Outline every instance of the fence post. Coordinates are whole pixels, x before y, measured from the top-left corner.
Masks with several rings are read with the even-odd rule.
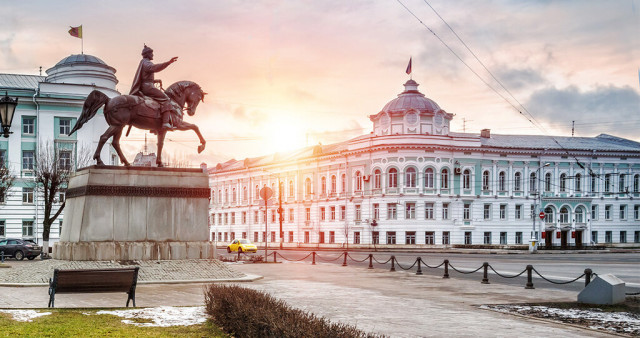
[[[527,282],[525,288],[526,289],[534,289],[534,287],[532,281],[532,271],[533,267],[532,265],[528,265],[526,266],[527,274]]]
[[[418,257],[417,260],[418,267],[417,270],[416,275],[421,275],[423,274],[421,268],[422,260],[421,262],[421,257]]]
[[[276,255],[277,253],[275,250],[273,253],[273,262],[276,263],[277,263],[276,259]]]
[[[237,252],[237,261],[240,261],[240,256],[241,254],[239,249]]]
[[[584,270],[585,278],[585,286],[586,288],[589,284],[591,279],[592,271],[592,270],[588,268]]]
[[[1,262],[4,263],[4,251],[0,251]]]
[[[445,259],[444,262],[444,273],[443,278],[448,279],[449,277],[449,263],[448,259]]]
[[[392,255],[391,258],[391,267],[390,271],[393,272],[395,272],[395,256]]]
[[[347,266],[347,259],[348,253],[346,251],[342,254],[344,255],[344,260],[342,266]]]
[[[484,270],[483,274],[483,278],[481,283],[484,284],[490,284],[488,280],[488,262],[484,262],[483,265]]]
[[[373,269],[372,261],[373,259],[373,255],[371,254],[369,254],[369,265],[368,269]]]
[[[315,251],[313,252],[312,253],[312,265],[315,265],[316,263],[316,255]]]

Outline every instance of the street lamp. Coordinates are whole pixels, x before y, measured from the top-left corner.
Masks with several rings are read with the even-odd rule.
[[[7,96],[9,95],[5,91],[5,97],[0,98],[0,124],[2,128],[2,135],[6,138],[8,138],[10,133],[10,129],[13,118],[18,101],[18,98],[13,99]]]
[[[541,200],[541,194],[538,188],[540,179],[539,173],[542,168],[547,167],[551,165],[551,163],[545,163],[544,165],[540,165],[536,171],[536,182],[535,187],[537,196],[534,196],[534,205],[532,219],[533,217],[533,225],[530,243],[530,252],[534,253],[537,252],[537,246],[539,241],[536,235],[536,219],[538,215],[536,214],[537,210],[537,205],[538,197],[540,200],[540,205],[542,205]],[[541,229],[541,223],[540,226]],[[541,222],[542,224],[542,219]]]

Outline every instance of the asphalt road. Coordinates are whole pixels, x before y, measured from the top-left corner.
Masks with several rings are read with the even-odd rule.
[[[373,253],[374,260],[373,265],[375,269],[391,269],[389,259],[393,254],[396,259],[395,270],[399,271],[408,268],[415,263],[417,258],[421,257],[422,261],[430,266],[438,266],[447,258],[450,264],[449,272],[450,278],[461,278],[482,281],[483,277],[483,268],[475,273],[464,274],[456,271],[452,268],[465,272],[469,272],[478,269],[486,262],[496,271],[503,276],[511,277],[525,270],[527,265],[532,265],[537,272],[547,279],[557,283],[562,283],[570,281],[582,275],[587,267],[597,274],[612,274],[624,281],[627,286],[627,293],[640,292],[640,253],[617,253],[599,252],[578,254],[564,253],[527,254],[523,253],[514,254],[502,253],[496,254],[470,253],[406,253],[377,251]],[[585,281],[583,277],[574,282],[566,284],[557,284],[544,280],[534,271],[532,275],[535,288],[549,288],[578,291],[584,287]],[[316,263],[344,264],[344,258],[340,251],[317,251]],[[490,283],[501,283],[511,285],[526,285],[526,272],[519,277],[511,278],[502,278],[488,268],[488,279]],[[295,250],[276,250],[278,254],[277,261],[292,260],[299,260],[309,255],[311,251]],[[358,266],[365,267],[369,266],[368,252],[350,252],[347,261],[347,266]],[[442,276],[445,268],[429,268],[422,264],[422,273]],[[273,250],[269,250],[269,261],[273,260]],[[217,251],[224,256],[234,256],[223,251]],[[311,264],[312,257],[308,256],[304,261]],[[418,267],[414,266],[410,271],[416,272]],[[259,250],[258,255],[264,255],[264,250]]]

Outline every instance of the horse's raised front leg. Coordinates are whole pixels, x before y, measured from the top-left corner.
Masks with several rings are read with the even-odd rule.
[[[176,128],[179,130],[193,130],[197,135],[201,143],[198,147],[198,153],[201,153],[205,148],[206,142],[199,130],[199,128],[194,124],[189,123],[185,122],[183,122]]]
[[[100,154],[103,147],[107,140],[113,136],[117,133],[119,127],[117,126],[109,126],[109,128],[100,137],[98,145],[94,154],[93,159],[96,160],[96,164],[100,166],[104,165],[103,161],[101,159]]]
[[[157,158],[156,162],[158,167],[163,167],[162,161],[161,159],[165,136],[166,136],[166,129],[163,129],[158,132],[157,137],[157,143],[158,141],[157,147],[158,149],[157,154]]]

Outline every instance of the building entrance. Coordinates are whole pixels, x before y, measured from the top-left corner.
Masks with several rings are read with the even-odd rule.
[[[553,232],[552,230],[549,230],[545,231],[545,248],[548,249],[552,249],[553,236]]]
[[[583,244],[582,238],[583,234],[583,231],[581,230],[576,230],[575,233],[575,245],[577,249],[578,249],[582,248]]]
[[[561,249],[566,249],[568,246],[568,231],[563,230],[562,232],[561,230]]]

